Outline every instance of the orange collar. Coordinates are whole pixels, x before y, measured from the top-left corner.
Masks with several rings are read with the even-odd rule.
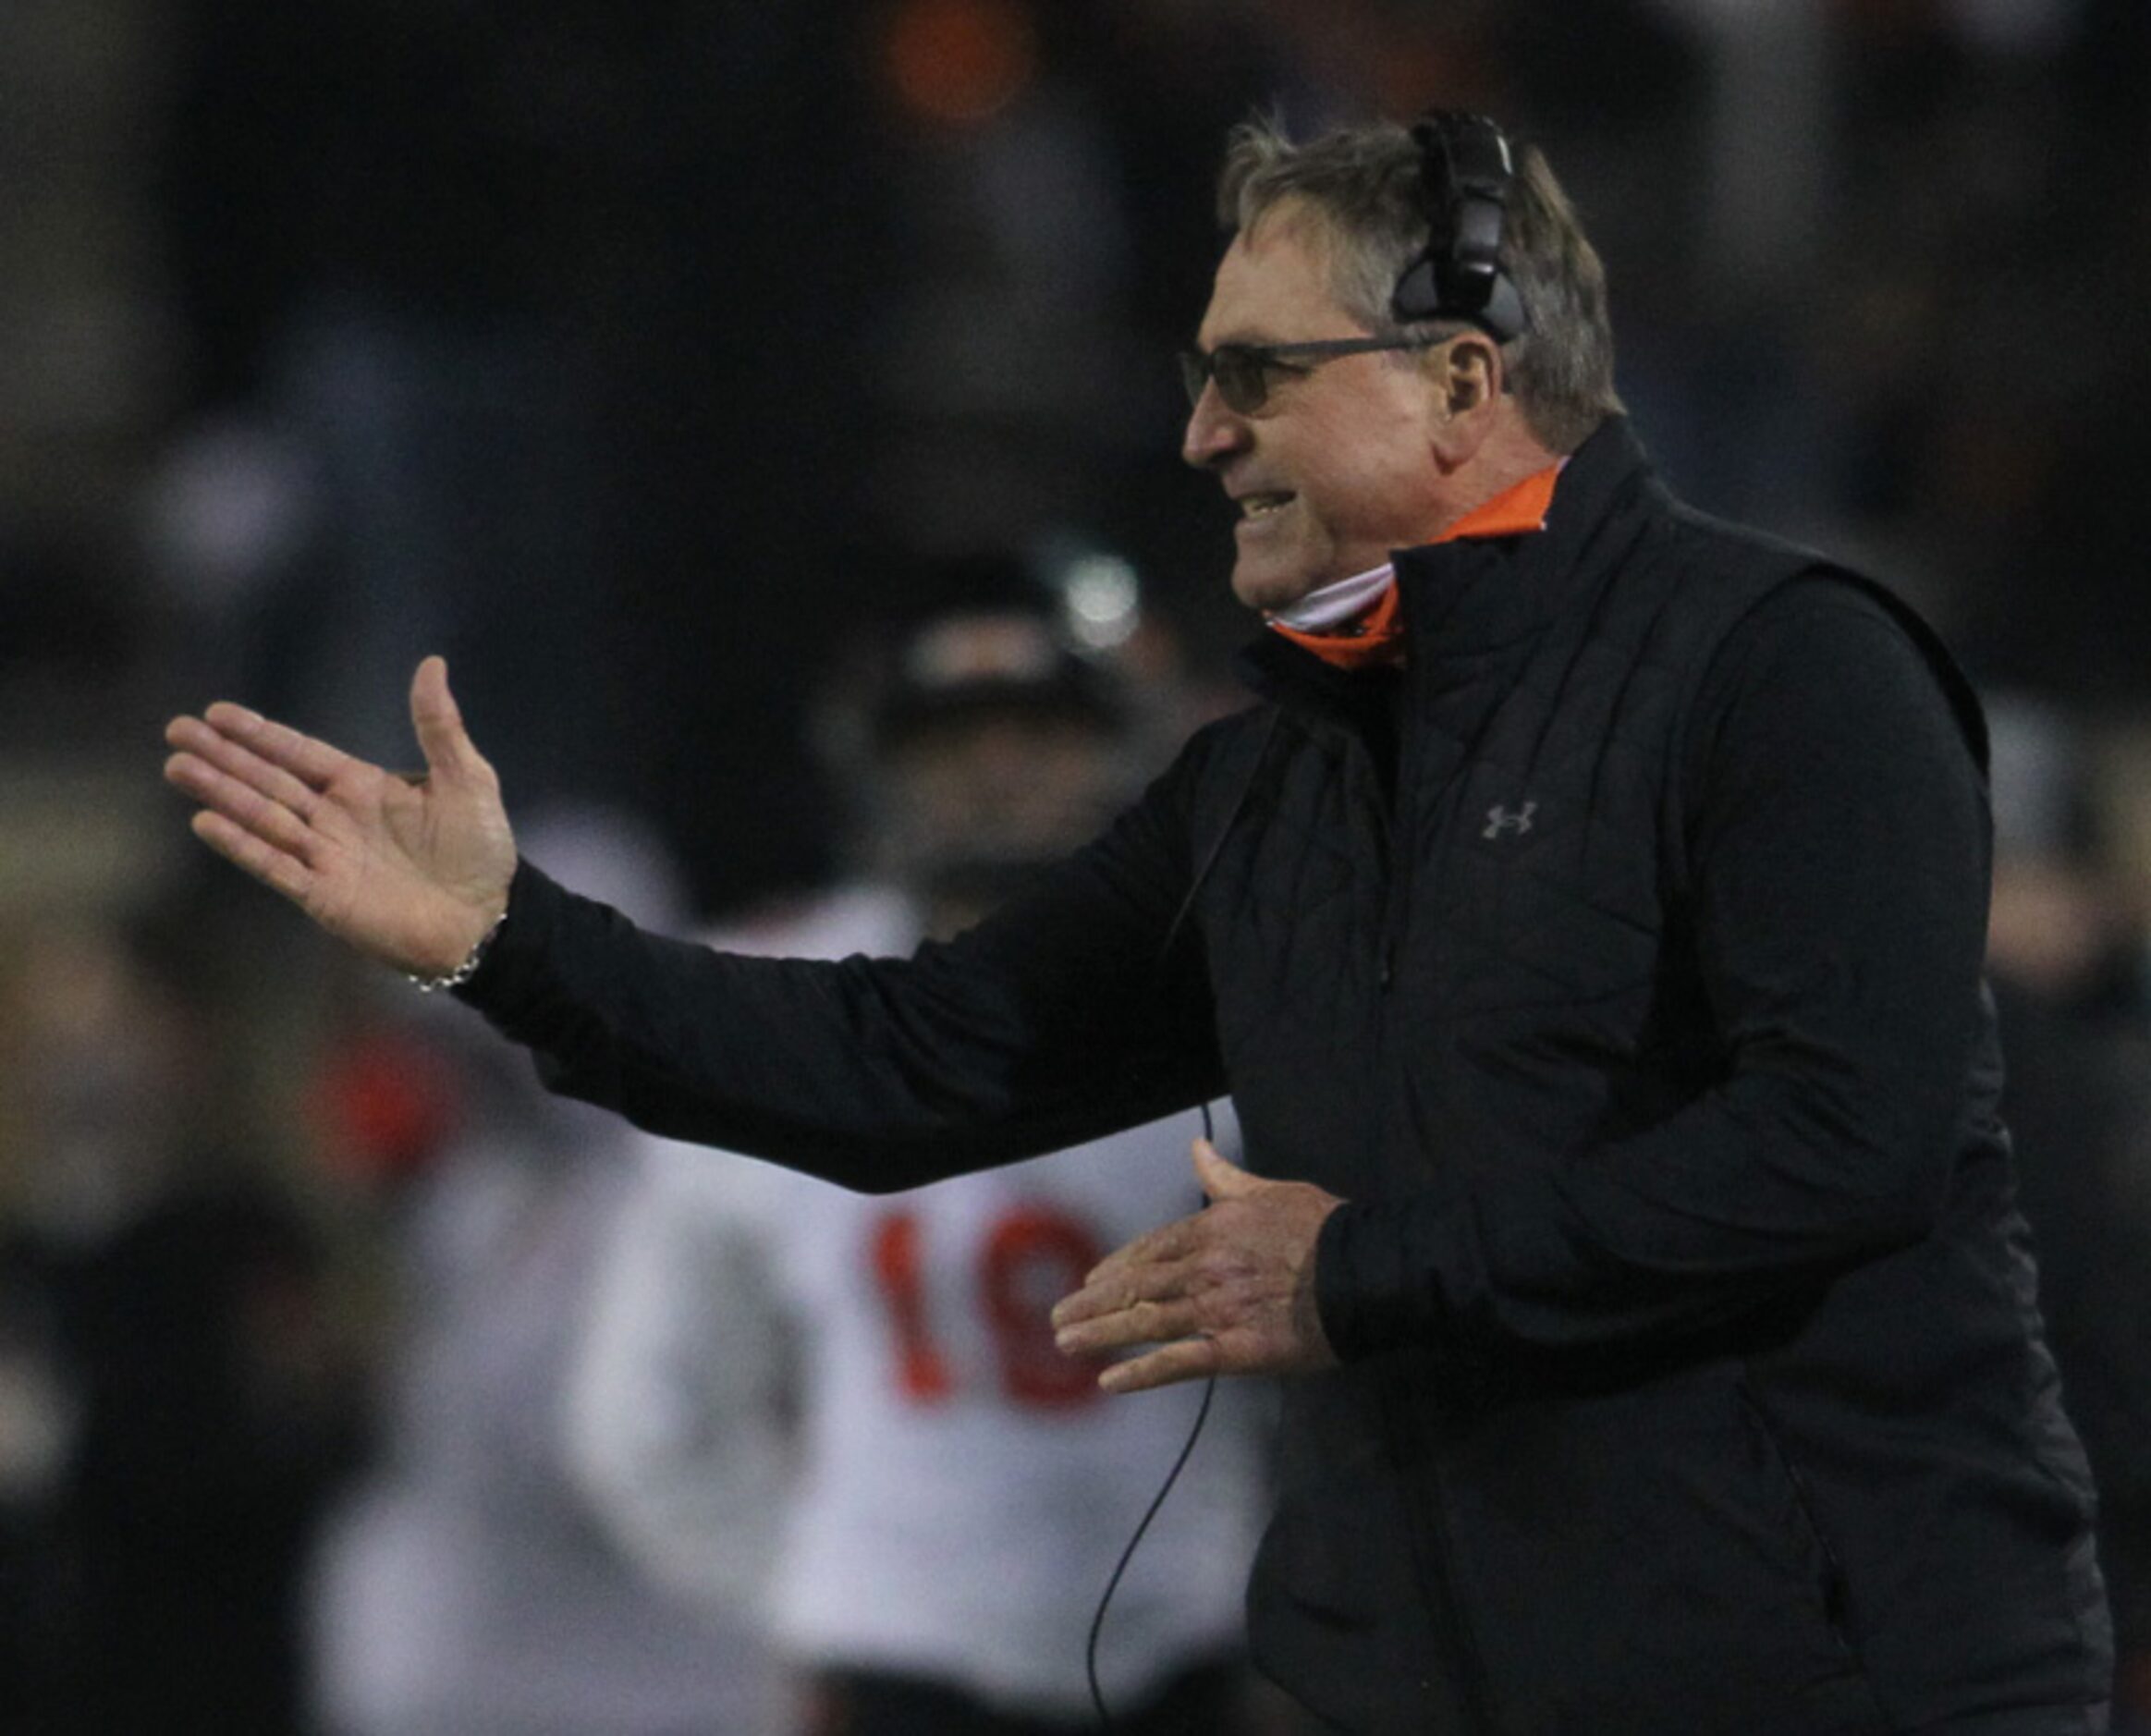
[[[1350,670],[1402,662],[1404,641],[1398,588],[1393,580],[1359,617],[1320,632],[1291,628],[1272,617],[1270,628],[1335,666]],[[1526,478],[1465,514],[1432,541],[1437,544],[1460,540],[1497,538],[1543,531],[1561,466],[1558,463]]]

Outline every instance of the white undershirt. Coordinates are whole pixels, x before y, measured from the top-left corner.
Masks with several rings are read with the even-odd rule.
[[[1313,591],[1289,610],[1272,612],[1267,618],[1276,623],[1301,632],[1323,632],[1361,616],[1394,582],[1394,566],[1387,562],[1375,568],[1328,583]]]

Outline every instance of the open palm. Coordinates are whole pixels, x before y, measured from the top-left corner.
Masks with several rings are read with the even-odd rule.
[[[191,827],[212,848],[293,901],[324,928],[362,951],[418,975],[434,976],[454,969],[503,911],[517,855],[495,773],[470,740],[449,691],[445,662],[431,656],[421,664],[410,687],[412,719],[427,770],[419,779],[391,773],[233,703],[212,704],[200,717],[181,716],[167,726],[166,779],[202,804]]]

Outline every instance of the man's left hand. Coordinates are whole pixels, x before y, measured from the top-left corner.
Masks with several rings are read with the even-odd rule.
[[[1098,1384],[1108,1392],[1131,1392],[1216,1374],[1291,1374],[1332,1366],[1337,1362],[1320,1326],[1314,1292],[1314,1255],[1320,1226],[1342,1201],[1310,1183],[1260,1180],[1225,1159],[1207,1140],[1196,1140],[1193,1164],[1210,1206],[1197,1214],[1155,1229],[1106,1257],[1053,1313],[1057,1346],[1068,1354],[1097,1354],[1151,1343],[1160,1347],[1106,1368]]]

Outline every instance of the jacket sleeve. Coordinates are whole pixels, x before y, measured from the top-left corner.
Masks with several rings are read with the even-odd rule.
[[[1201,739],[1104,837],[1044,875],[1036,887],[969,933],[905,960],[774,960],[736,956],[645,933],[608,908],[568,893],[526,862],[510,888],[509,918],[475,977],[457,992],[507,1035],[531,1048],[550,1088],[617,1110],[652,1132],[764,1156],[863,1191],[885,1192],[1070,1145],[1219,1095],[1224,1086],[1200,963],[1185,942],[1168,947],[1190,875],[1185,818]]]
[[[1724,1059],[1714,1083],[1649,1130],[1480,1181],[1460,1197],[1349,1204],[1329,1218],[1316,1255],[1324,1326],[1342,1355],[1413,1342],[1485,1369],[1518,1349],[1659,1351],[1733,1327],[1758,1310],[1927,1234],[1941,1215],[1962,1140],[1988,1014],[1981,983],[1990,850],[1983,776],[1927,655],[1878,602],[1835,581],[1809,579],[1779,591],[1749,615],[1707,671],[1687,733],[1687,906],[1711,1049]]]

